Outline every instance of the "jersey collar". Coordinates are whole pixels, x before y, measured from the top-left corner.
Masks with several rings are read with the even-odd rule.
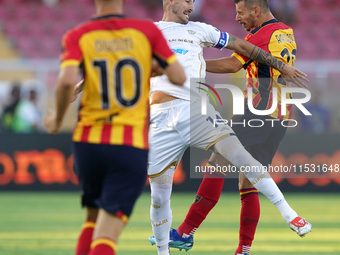
[[[125,16],[126,15],[118,14],[113,14],[107,13],[109,14],[104,14],[99,16],[95,16],[90,19],[93,20],[98,20],[102,19],[115,18],[124,18]]]
[[[276,19],[274,18],[272,19],[267,21],[263,23],[257,27],[251,30],[250,33],[254,35],[257,32],[262,28],[265,26],[269,25],[270,24],[278,23],[280,22]]]

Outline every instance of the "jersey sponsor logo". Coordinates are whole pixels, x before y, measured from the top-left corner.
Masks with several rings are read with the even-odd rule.
[[[186,55],[188,52],[188,50],[180,49],[172,49],[173,52],[179,54]]]
[[[169,39],[168,41],[169,43],[174,42],[182,42],[187,43],[194,44],[194,41],[193,40],[183,39]]]
[[[192,30],[187,30],[190,35],[193,35],[197,32]]]

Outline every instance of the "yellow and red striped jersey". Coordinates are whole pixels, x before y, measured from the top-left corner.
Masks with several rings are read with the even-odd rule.
[[[237,53],[232,54],[243,64],[244,69],[246,69],[246,79],[247,87],[251,87],[253,92],[252,94],[253,104],[254,108],[258,110],[266,110],[272,108],[273,98],[273,88],[278,88],[278,104],[275,111],[270,116],[276,119],[291,119],[292,113],[292,105],[287,105],[286,115],[281,115],[281,88],[286,87],[287,85],[280,75],[280,71],[260,63],[254,62],[243,56]],[[245,40],[259,47],[285,63],[293,66],[296,58],[296,53],[297,49],[295,39],[292,28],[274,19],[272,19],[251,30],[249,34],[246,36]],[[287,98],[293,96],[290,94],[286,94]],[[244,93],[247,100],[247,89]]]
[[[125,145],[143,149],[148,149],[149,108],[148,104],[149,92],[149,82],[151,71],[151,61],[154,56],[163,68],[174,62],[176,58],[168,46],[161,32],[152,22],[126,18],[121,15],[110,15],[97,17],[71,30],[64,35],[63,40],[64,51],[61,57],[61,68],[71,65],[82,66],[84,81],[78,120],[73,135],[73,141],[100,144]]]

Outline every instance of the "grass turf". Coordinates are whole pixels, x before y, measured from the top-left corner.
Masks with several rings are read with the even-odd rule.
[[[0,255],[49,255],[74,254],[74,249],[79,230],[84,218],[84,212],[79,206],[79,197],[77,193],[0,193]],[[313,224],[313,231],[304,238],[299,237],[287,227],[276,208],[265,197],[261,196],[261,216],[251,253],[251,255],[285,255],[292,254],[307,255],[340,254],[340,194],[289,194],[285,195],[287,200],[295,210]],[[194,248],[188,252],[193,255],[213,254],[218,255],[233,254],[237,246],[240,204],[239,195],[235,193],[224,193],[221,197],[220,201],[197,231],[194,240]],[[138,201],[130,222],[123,232],[118,244],[118,255],[136,255],[157,254],[156,247],[149,244],[147,239],[152,233],[149,216],[150,198],[148,193],[144,193]],[[173,227],[177,227],[181,222],[194,198],[194,193],[174,193],[172,197]],[[184,254],[184,251],[180,252],[172,248],[172,254]]]

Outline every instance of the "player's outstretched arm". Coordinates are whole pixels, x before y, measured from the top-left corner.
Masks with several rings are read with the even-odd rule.
[[[235,57],[234,56],[230,57],[217,59],[206,60],[206,71],[212,73],[235,73],[242,69],[242,63]]]
[[[258,47],[244,40],[242,40],[232,35],[229,35],[229,39],[228,44],[226,48],[233,50],[242,55],[260,63],[265,64],[280,71],[286,79],[287,81],[295,83],[298,87],[306,88],[307,86],[304,82],[308,82],[307,75],[300,71],[296,68],[292,66],[288,65],[277,59],[265,51]]]
[[[74,96],[74,86],[77,82],[79,73],[79,67],[75,66],[68,66],[62,69],[61,68],[59,75],[57,84],[56,99],[56,110],[49,110],[48,114],[44,120],[44,125],[48,133],[55,134],[60,130],[62,123],[64,117],[70,102]]]

